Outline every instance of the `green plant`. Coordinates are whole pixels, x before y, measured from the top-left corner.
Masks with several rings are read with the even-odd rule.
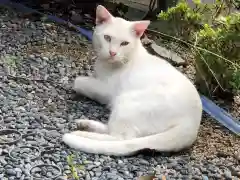
[[[71,178],[73,178],[75,180],[79,180],[80,178],[78,175],[78,170],[84,170],[84,166],[83,165],[79,165],[74,163],[74,157],[76,156],[72,155],[68,155],[70,156],[67,156],[67,162],[70,168],[71,174]]]
[[[194,0],[195,8],[191,8],[186,1],[182,0],[175,7],[169,8],[167,12],[161,12],[158,17],[163,20],[167,21],[170,23],[175,23],[178,31],[175,35],[180,39],[190,42],[191,46],[190,47],[195,57],[196,77],[196,84],[201,92],[208,95],[216,95],[228,93],[233,94],[239,92],[240,88],[240,12],[232,12],[234,3],[230,0],[218,0],[213,4],[203,4],[198,0]]]
[[[176,31],[175,29],[176,36],[183,39],[188,40],[191,38],[193,32],[200,29],[202,25],[203,20],[203,16],[201,14],[204,10],[206,13],[206,9],[207,9],[211,8],[207,6],[206,7],[201,5],[197,0],[196,2],[199,7],[194,9],[191,8],[186,1],[182,0],[174,7],[169,8],[167,12],[161,12],[158,16],[159,19],[167,21],[172,24],[174,24]]]
[[[207,49],[220,55],[221,57],[217,57],[214,55],[203,51],[199,51],[195,53],[195,58],[197,67],[197,71],[198,81],[201,85],[200,89],[204,92],[207,88],[213,92],[227,92],[232,93],[236,92],[240,90],[240,80],[239,76],[240,68],[240,54],[238,45],[237,45],[240,41],[240,14],[232,14],[215,21],[216,25],[212,27],[206,23],[200,31],[196,32],[197,39],[196,44],[201,47]],[[226,59],[220,58],[225,56]],[[202,79],[201,76],[205,76]]]
[[[6,63],[9,67],[14,68],[16,68],[17,62],[20,58],[19,58],[16,56],[11,55],[7,55],[2,57],[2,61]]]

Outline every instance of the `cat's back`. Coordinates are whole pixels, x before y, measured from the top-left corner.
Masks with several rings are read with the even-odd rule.
[[[128,65],[131,66],[125,71],[129,71],[126,75],[136,80],[136,81],[139,80],[144,81],[147,85],[148,83],[158,85],[158,83],[170,84],[174,85],[175,83],[173,82],[178,82],[179,80],[184,81],[188,81],[188,79],[180,72],[168,62],[165,60],[156,56],[152,55],[145,51],[146,52],[142,51],[135,56],[133,62],[132,60],[132,64]]]
[[[154,92],[157,96],[162,97],[163,95],[175,97],[179,96],[188,98],[192,96],[193,99],[199,99],[198,93],[195,87],[192,83],[187,77],[165,60],[158,57],[152,55],[146,52],[141,51],[138,55],[133,58],[135,58],[133,62],[125,71],[121,76],[123,89],[127,91],[132,91],[136,90],[146,92],[146,96],[149,96],[148,92],[151,92],[151,97]]]

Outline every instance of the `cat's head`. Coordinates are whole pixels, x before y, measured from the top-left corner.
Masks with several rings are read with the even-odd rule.
[[[141,43],[140,38],[150,23],[150,21],[128,21],[118,17],[114,17],[104,6],[98,5],[96,12],[96,24],[95,33],[97,40],[97,52],[99,57],[108,61],[112,63],[116,62],[125,63],[128,58],[135,49]]]

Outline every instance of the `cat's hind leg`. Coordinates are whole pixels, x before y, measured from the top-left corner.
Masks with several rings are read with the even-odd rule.
[[[95,132],[98,133],[103,134],[107,134],[108,132],[108,127],[107,125],[97,121],[93,120],[78,119],[76,120],[75,121],[77,125],[77,129],[81,131]]]
[[[107,134],[101,134],[93,132],[79,131],[74,131],[69,134],[72,134],[86,138],[97,140],[102,141],[110,141],[119,140],[118,138]]]

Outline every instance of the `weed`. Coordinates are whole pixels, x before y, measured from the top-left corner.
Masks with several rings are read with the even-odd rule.
[[[68,155],[67,158],[67,162],[70,168],[71,174],[69,177],[73,178],[75,180],[79,180],[80,178],[78,174],[78,172],[79,170],[84,171],[85,169],[83,165],[76,164],[74,163],[74,159],[75,155]]]
[[[2,61],[6,63],[9,67],[14,68],[16,68],[17,62],[18,64],[18,59],[20,59],[16,56],[11,55],[7,55],[3,57],[2,56]]]
[[[181,0],[175,7],[169,8],[167,12],[161,12],[158,17],[159,19],[167,21],[175,24],[177,31],[174,35],[181,41],[187,41],[187,44],[191,44],[190,49],[194,55],[195,59],[196,75],[196,84],[201,93],[208,95],[222,95],[227,94],[232,96],[240,91],[240,50],[239,52],[240,44],[240,12],[234,11],[236,2],[229,0],[216,0],[216,2],[212,4],[205,4],[200,2],[200,0],[194,0],[195,8],[190,8],[186,0]]]

